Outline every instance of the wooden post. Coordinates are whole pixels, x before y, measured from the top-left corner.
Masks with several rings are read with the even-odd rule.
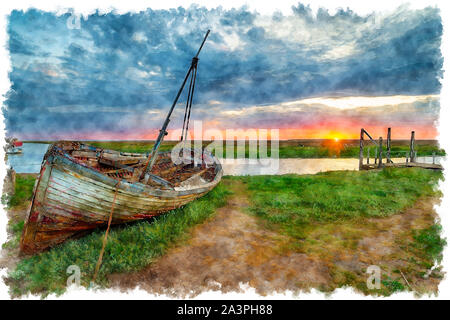
[[[379,163],[378,162],[378,147],[379,146],[375,147],[374,163],[375,164]]]
[[[387,161],[387,163],[391,163],[392,162],[391,159],[391,129],[389,126],[387,134],[387,143],[386,141],[387,149],[386,155]]]
[[[370,162],[370,147],[368,147],[367,150],[367,164],[371,163]]]
[[[382,166],[382,144],[383,140],[382,137],[379,137],[379,148],[378,152],[379,150],[378,157],[379,155],[378,167],[381,168]]]
[[[363,164],[363,146],[364,134],[364,130],[365,129],[361,128],[360,137],[360,144],[359,161],[359,170],[362,170]]]
[[[411,132],[410,149],[410,162],[415,162],[415,154],[414,150],[415,138],[415,131],[413,131]]]
[[[433,152],[432,155],[432,163],[435,164],[435,152]]]

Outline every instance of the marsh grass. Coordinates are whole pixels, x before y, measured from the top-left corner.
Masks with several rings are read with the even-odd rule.
[[[300,252],[326,263],[330,276],[330,282],[320,290],[330,292],[339,287],[350,286],[367,294],[390,295],[398,291],[409,290],[401,276],[395,273],[392,266],[385,266],[383,275],[381,290],[372,291],[367,288],[366,283],[367,276],[364,269],[358,269],[358,263],[352,262],[349,266],[338,262],[357,253],[364,256],[363,261],[379,261],[384,254],[377,251],[372,255],[361,251],[360,240],[365,239],[376,239],[385,229],[392,227],[383,219],[399,213],[414,204],[418,199],[438,196],[437,183],[443,177],[441,172],[417,168],[386,168],[382,170],[366,171],[327,172],[313,175],[256,176],[246,177],[232,177],[247,185],[250,199],[249,213],[259,218],[267,228],[288,236],[291,240],[281,244],[285,253]],[[394,261],[410,259],[404,272],[409,271],[408,276],[416,276],[433,266],[435,261],[439,262],[442,257],[442,250],[446,243],[440,236],[440,225],[422,228],[415,230],[400,228],[392,239],[402,239],[405,243],[405,250],[395,251],[390,259]],[[422,224],[433,223],[432,213],[426,213],[431,216],[424,217]],[[395,247],[399,246],[391,243]]]
[[[248,188],[251,193],[251,212],[260,217],[282,226],[288,234],[295,237],[300,236],[297,227],[301,227],[310,222],[325,222],[340,221],[362,217],[383,217],[391,215],[411,204],[420,196],[430,196],[437,192],[435,188],[437,182],[442,176],[442,172],[415,168],[386,168],[379,171],[366,171],[360,172],[354,171],[328,172],[311,175],[258,176],[246,177]]]
[[[190,203],[185,206],[153,219],[113,227],[110,232],[97,282],[101,286],[107,285],[107,275],[114,273],[135,271],[145,267],[155,259],[161,256],[175,243],[186,239],[192,227],[203,222],[214,214],[216,208],[225,205],[227,196],[231,193],[223,184],[219,184],[216,188],[203,197]],[[15,297],[29,292],[45,296],[51,293],[61,294],[65,291],[68,275],[65,270],[71,265],[76,265],[80,267],[81,273],[81,285],[89,286],[100,251],[105,230],[97,230],[80,239],[67,241],[61,245],[40,254],[22,259],[13,271],[8,274],[11,294]]]
[[[359,145],[347,145],[340,142],[334,142],[334,140],[325,140],[321,144],[315,145],[292,144],[290,141],[279,141],[279,158],[359,158]],[[95,141],[87,143],[98,147],[126,152],[146,153],[150,152],[154,144],[152,141]],[[415,148],[417,152],[417,156],[430,156],[434,153],[438,156],[445,156],[445,151],[437,146],[429,144],[417,144]],[[409,145],[391,146],[391,157],[405,157],[409,150]],[[243,148],[235,143],[233,151],[233,157],[237,158],[239,154],[243,154],[246,158],[250,158],[248,140]],[[173,141],[164,141],[160,148],[161,151],[170,151],[177,142]],[[227,142],[223,143],[223,157],[227,157]],[[270,141],[267,147],[267,154],[261,157],[271,156]],[[375,146],[370,146],[371,157],[375,157]],[[210,142],[205,140],[202,147],[206,147]],[[364,149],[364,156],[367,156],[367,146]],[[257,157],[260,158],[260,151],[258,146],[258,153]]]
[[[429,269],[436,263],[440,263],[443,257],[442,254],[443,250],[447,243],[445,239],[441,238],[441,234],[442,228],[439,224],[435,224],[429,227],[419,230],[412,230],[414,242],[411,245],[419,256],[423,257],[424,262]]]
[[[20,239],[24,225],[24,221],[20,221],[16,223],[12,223],[12,219],[8,225],[8,227],[10,234],[10,236],[6,242],[2,244],[2,248],[5,249],[15,249],[19,247]]]
[[[15,191],[13,195],[2,196],[2,204],[6,204],[7,208],[19,207],[25,205],[31,198],[34,185],[36,178],[30,175],[25,175],[17,174],[15,181],[15,188],[14,186]]]
[[[88,141],[85,143],[101,148],[110,149],[124,152],[141,153],[148,153],[153,149],[154,143],[150,141],[94,141],[92,142]],[[169,142],[164,142],[160,147],[160,151],[168,151],[172,149],[175,143]]]

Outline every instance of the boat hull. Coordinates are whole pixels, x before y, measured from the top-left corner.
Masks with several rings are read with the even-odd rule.
[[[74,162],[69,156],[57,155],[50,155],[44,159],[38,179],[35,186],[33,198],[23,232],[20,246],[23,253],[32,254],[57,245],[78,234],[107,224],[114,201],[114,208],[112,218],[112,224],[118,224],[153,217],[184,205],[193,200],[204,195],[217,185],[220,180],[222,173],[221,167],[213,181],[192,190],[160,190],[141,183],[133,183],[123,180],[114,179],[92,169]]]

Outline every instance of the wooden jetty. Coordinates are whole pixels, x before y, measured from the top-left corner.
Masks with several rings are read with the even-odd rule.
[[[417,162],[417,152],[415,149],[415,131],[411,131],[411,137],[409,147],[409,151],[407,151],[404,158],[395,158],[396,162],[392,161],[394,160],[391,156],[391,128],[388,128],[385,148],[387,149],[383,152],[383,138],[379,137],[378,141],[374,140],[368,132],[363,128],[361,128],[360,137],[359,169],[360,170],[365,170],[380,169],[384,167],[397,167],[401,168],[408,167],[417,167],[436,170],[443,170],[442,165],[436,163],[435,158],[435,153],[432,154],[433,159],[432,163],[423,163]],[[375,148],[375,153],[373,162],[371,164],[370,151],[368,147],[366,157],[364,157],[364,146],[365,141],[370,142]],[[368,140],[363,139],[367,136]],[[385,157],[382,157],[384,153]]]

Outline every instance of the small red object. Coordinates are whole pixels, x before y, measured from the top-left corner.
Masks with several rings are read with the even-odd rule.
[[[22,141],[16,141],[14,142],[13,143],[14,147],[20,147],[24,144],[23,143]]]

